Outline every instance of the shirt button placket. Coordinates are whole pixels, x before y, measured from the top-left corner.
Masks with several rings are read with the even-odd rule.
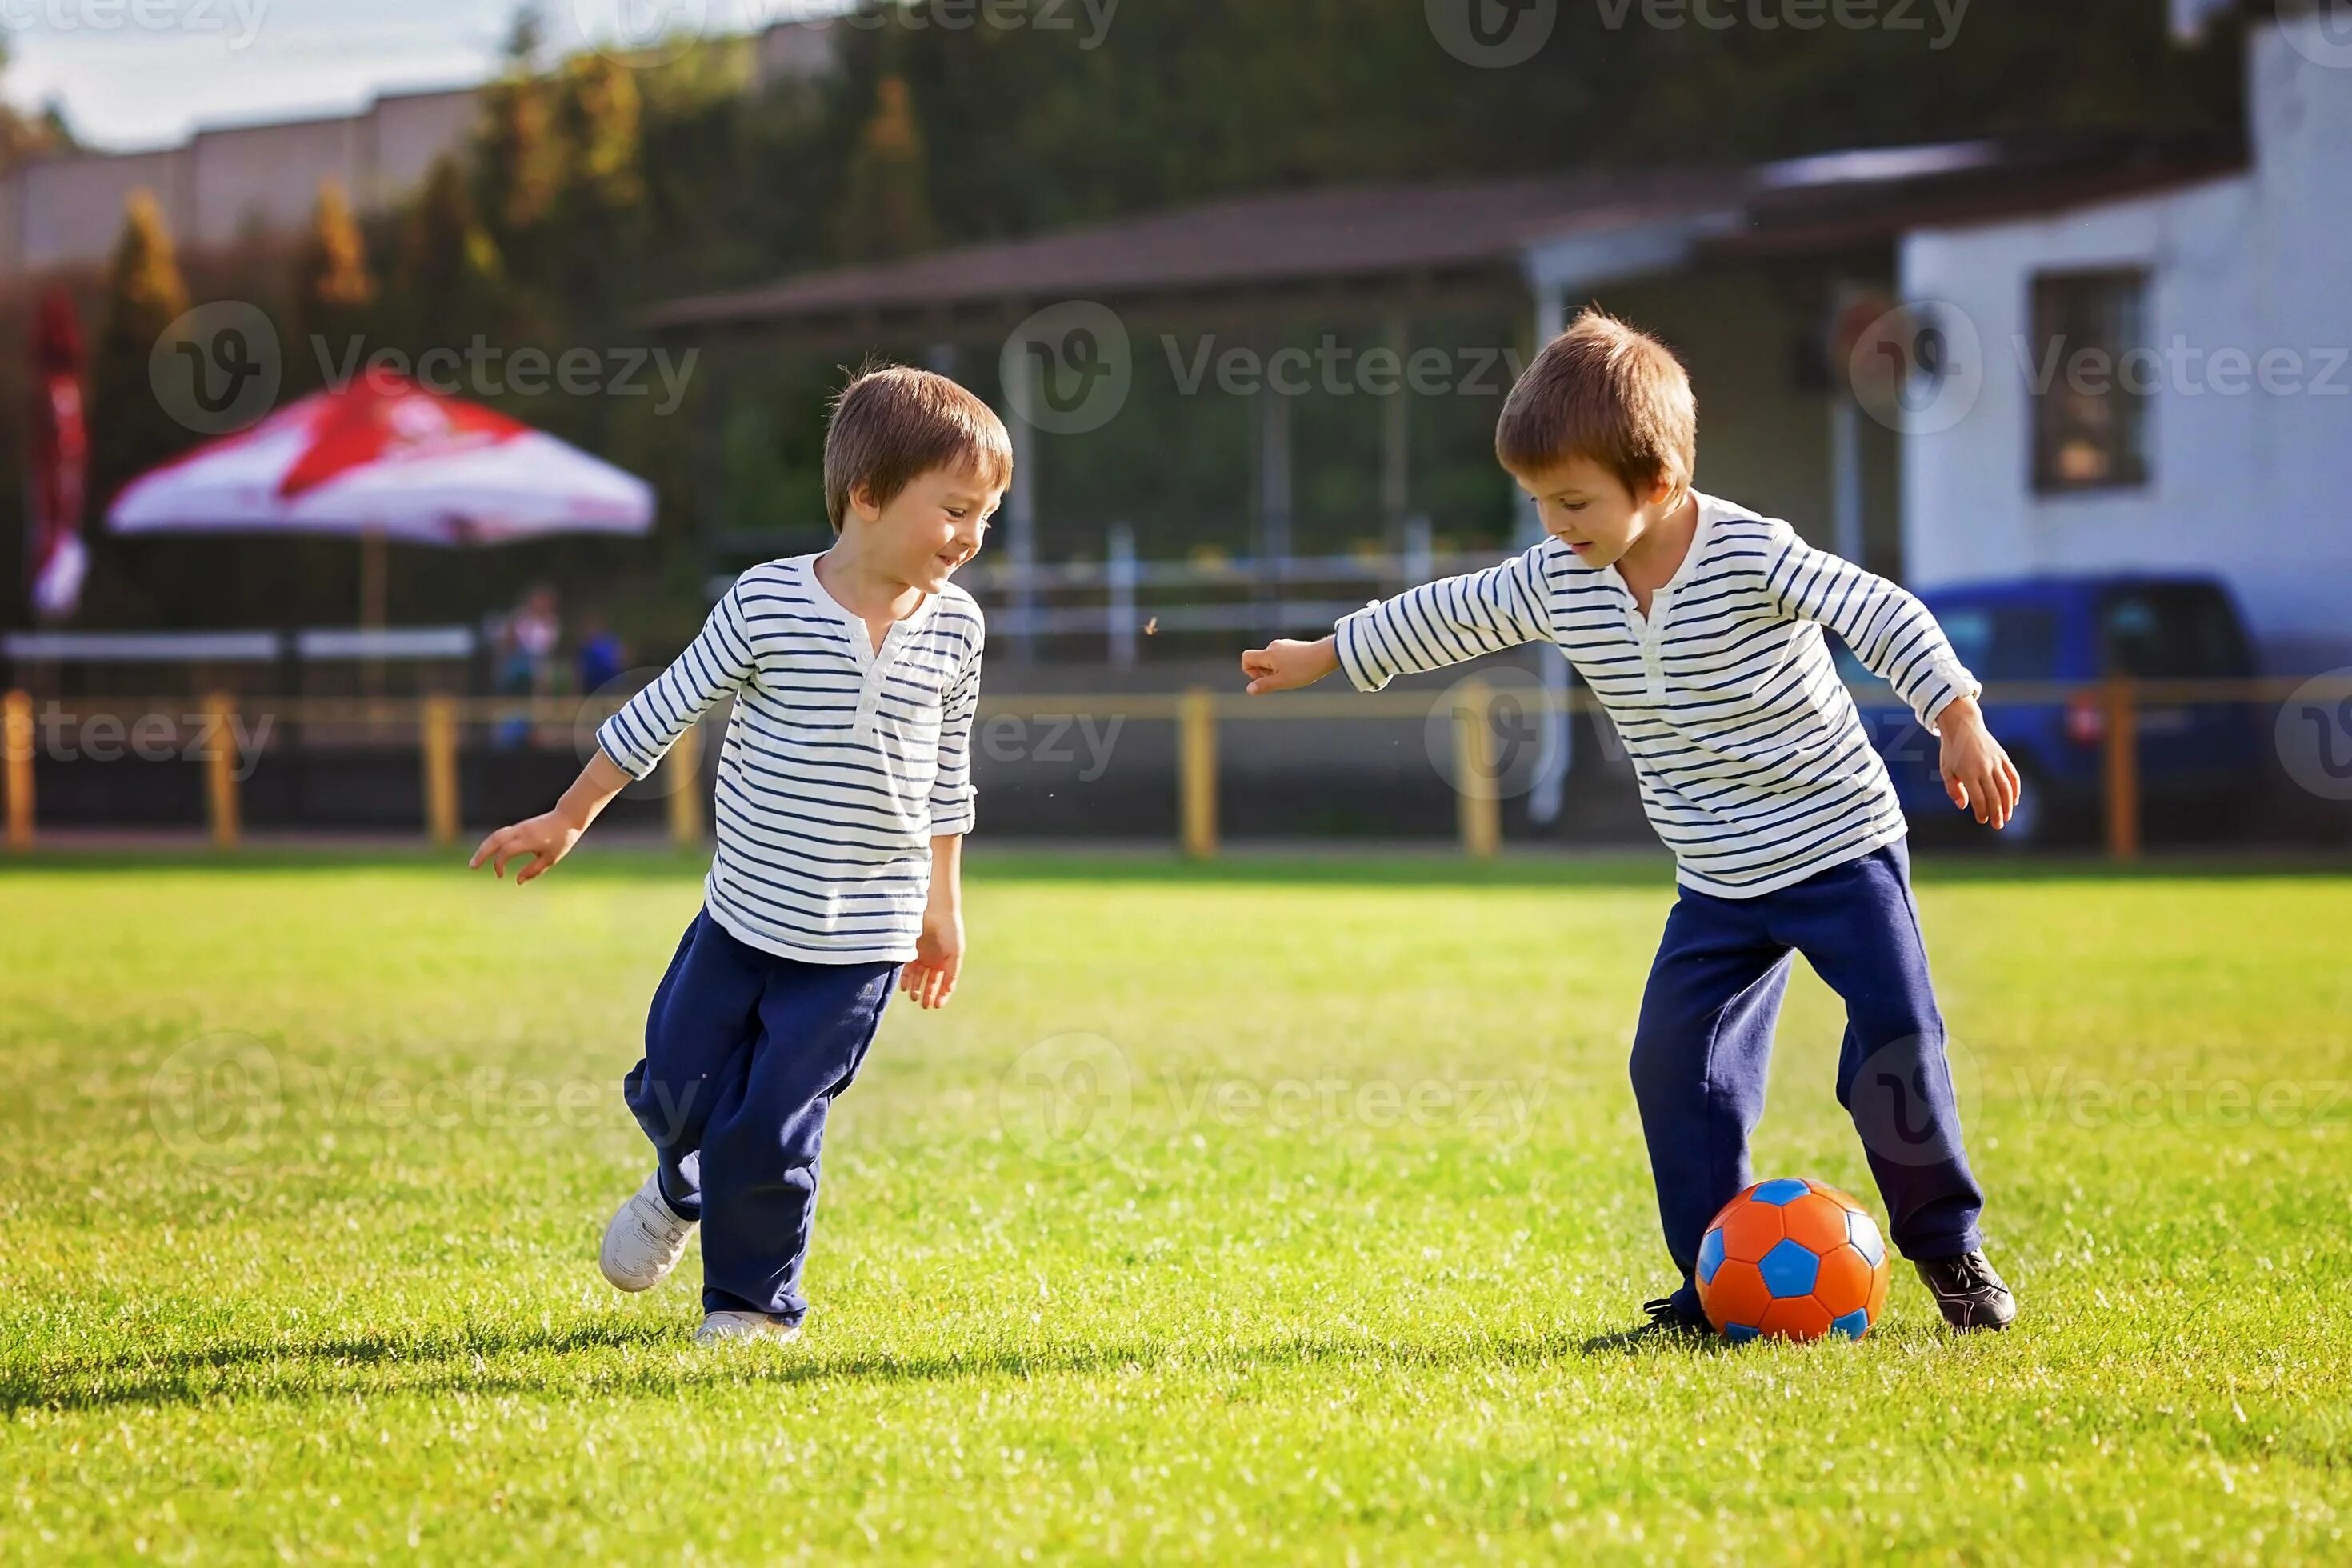
[[[1641,644],[1647,695],[1654,702],[1664,702],[1665,692],[1663,675],[1661,626],[1666,610],[1669,589],[1661,588],[1654,595],[1649,615],[1642,627]]]
[[[854,723],[854,735],[860,740],[872,741],[877,740],[879,688],[887,669],[893,639],[892,634],[886,634],[882,648],[872,652],[863,666],[859,696]]]

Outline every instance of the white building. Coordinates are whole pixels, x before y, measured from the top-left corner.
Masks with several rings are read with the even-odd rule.
[[[2309,17],[2253,26],[2248,41],[2250,158],[2245,169],[2159,192],[1906,233],[1898,247],[1900,284],[1964,354],[1972,329],[1983,382],[1966,415],[1945,429],[1930,417],[1905,435],[1902,478],[1906,574],[1918,587],[2039,574],[2146,571],[2212,573],[2231,585],[2271,670],[2294,674],[2352,662],[2352,39]],[[1956,358],[1946,396],[1968,394],[1969,368]]]

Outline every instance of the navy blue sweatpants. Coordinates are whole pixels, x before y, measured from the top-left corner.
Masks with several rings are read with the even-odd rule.
[[[1945,1028],[1934,997],[1904,846],[1899,842],[1770,894],[1737,901],[1683,888],[1669,918],[1643,998],[1631,1066],[1669,1251],[1685,1279],[1677,1297],[1693,1315],[1698,1310],[1691,1277],[1705,1228],[1720,1207],[1752,1181],[1748,1142],[1763,1111],[1769,1050],[1793,956],[1801,952],[1849,1011],[1835,1090],[1859,1131],[1899,1249],[1916,1260],[1974,1250],[1983,1197],[1967,1163],[1946,1053]]]
[[[705,1310],[755,1310],[798,1321],[808,1311],[801,1283],[814,1219],[822,1137],[831,1102],[849,1086],[872,1041],[899,970],[892,962],[812,964],[769,953],[732,937],[704,910],[688,927],[649,1008],[645,1057],[625,1080],[625,1100],[656,1147],[663,1196],[679,1215],[702,1221]]]

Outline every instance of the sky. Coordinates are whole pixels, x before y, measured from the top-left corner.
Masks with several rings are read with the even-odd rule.
[[[59,99],[77,134],[92,146],[121,150],[168,145],[201,126],[352,110],[382,90],[463,85],[491,75],[514,8],[513,0],[0,0],[9,58],[0,92],[28,109]],[[656,36],[678,26],[731,32],[807,10],[812,0],[544,0],[541,8],[555,46]]]

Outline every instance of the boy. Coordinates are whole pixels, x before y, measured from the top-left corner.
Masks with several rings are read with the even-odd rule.
[[[518,886],[551,868],[622,787],[650,773],[672,743],[725,694],[737,695],[718,765],[716,851],[702,909],[686,932],[650,1006],[644,1058],[625,1081],[625,1100],[656,1147],[656,1167],[607,1225],[599,1261],[609,1282],[628,1292],[651,1289],[671,1271],[698,1223],[704,1228],[704,1320],[696,1342],[793,1337],[809,1307],[802,1292],[826,1111],[857,1072],[895,984],[928,1010],[951,996],[963,958],[959,851],[974,818],[968,749],[981,673],[982,620],[976,603],[949,578],[976,553],[1012,472],[1008,433],[985,404],[944,376],[893,366],[858,376],[839,398],[827,432],[823,468],[835,543],[827,552],[754,566],[734,584],[684,655],[599,729],[598,752],[552,811],[490,835],[470,864],[520,862]]]
[[[1538,638],[1556,642],[1612,716],[1635,767],[1646,815],[1678,860],[1678,894],[1645,993],[1630,1065],[1679,1289],[1645,1308],[1659,1331],[1704,1328],[1692,1276],[1706,1225],[1749,1181],[1748,1138],[1762,1112],[1769,1046],[1793,952],[1801,952],[1849,1007],[1837,1094],[1853,1114],[1901,1247],[1955,1327],[2002,1329],[2014,1318],[2013,1300],[1979,1249],[1981,1195],[1963,1153],[1937,1012],[1910,891],[1904,821],[1888,776],[1836,674],[1822,629],[1832,629],[1941,736],[1941,771],[1953,802],[1998,829],[2016,804],[2019,777],[1977,710],[1978,688],[1923,605],[1896,586],[1802,543],[1789,526],[1693,491],[1696,410],[1685,369],[1661,342],[1593,310],[1547,347],[1510,393],[1497,426],[1497,458],[1536,502],[1549,539],[1501,566],[1428,584],[1348,616],[1319,642],[1282,640],[1242,657],[1253,695],[1302,687],[1340,668],[1360,689]]]

